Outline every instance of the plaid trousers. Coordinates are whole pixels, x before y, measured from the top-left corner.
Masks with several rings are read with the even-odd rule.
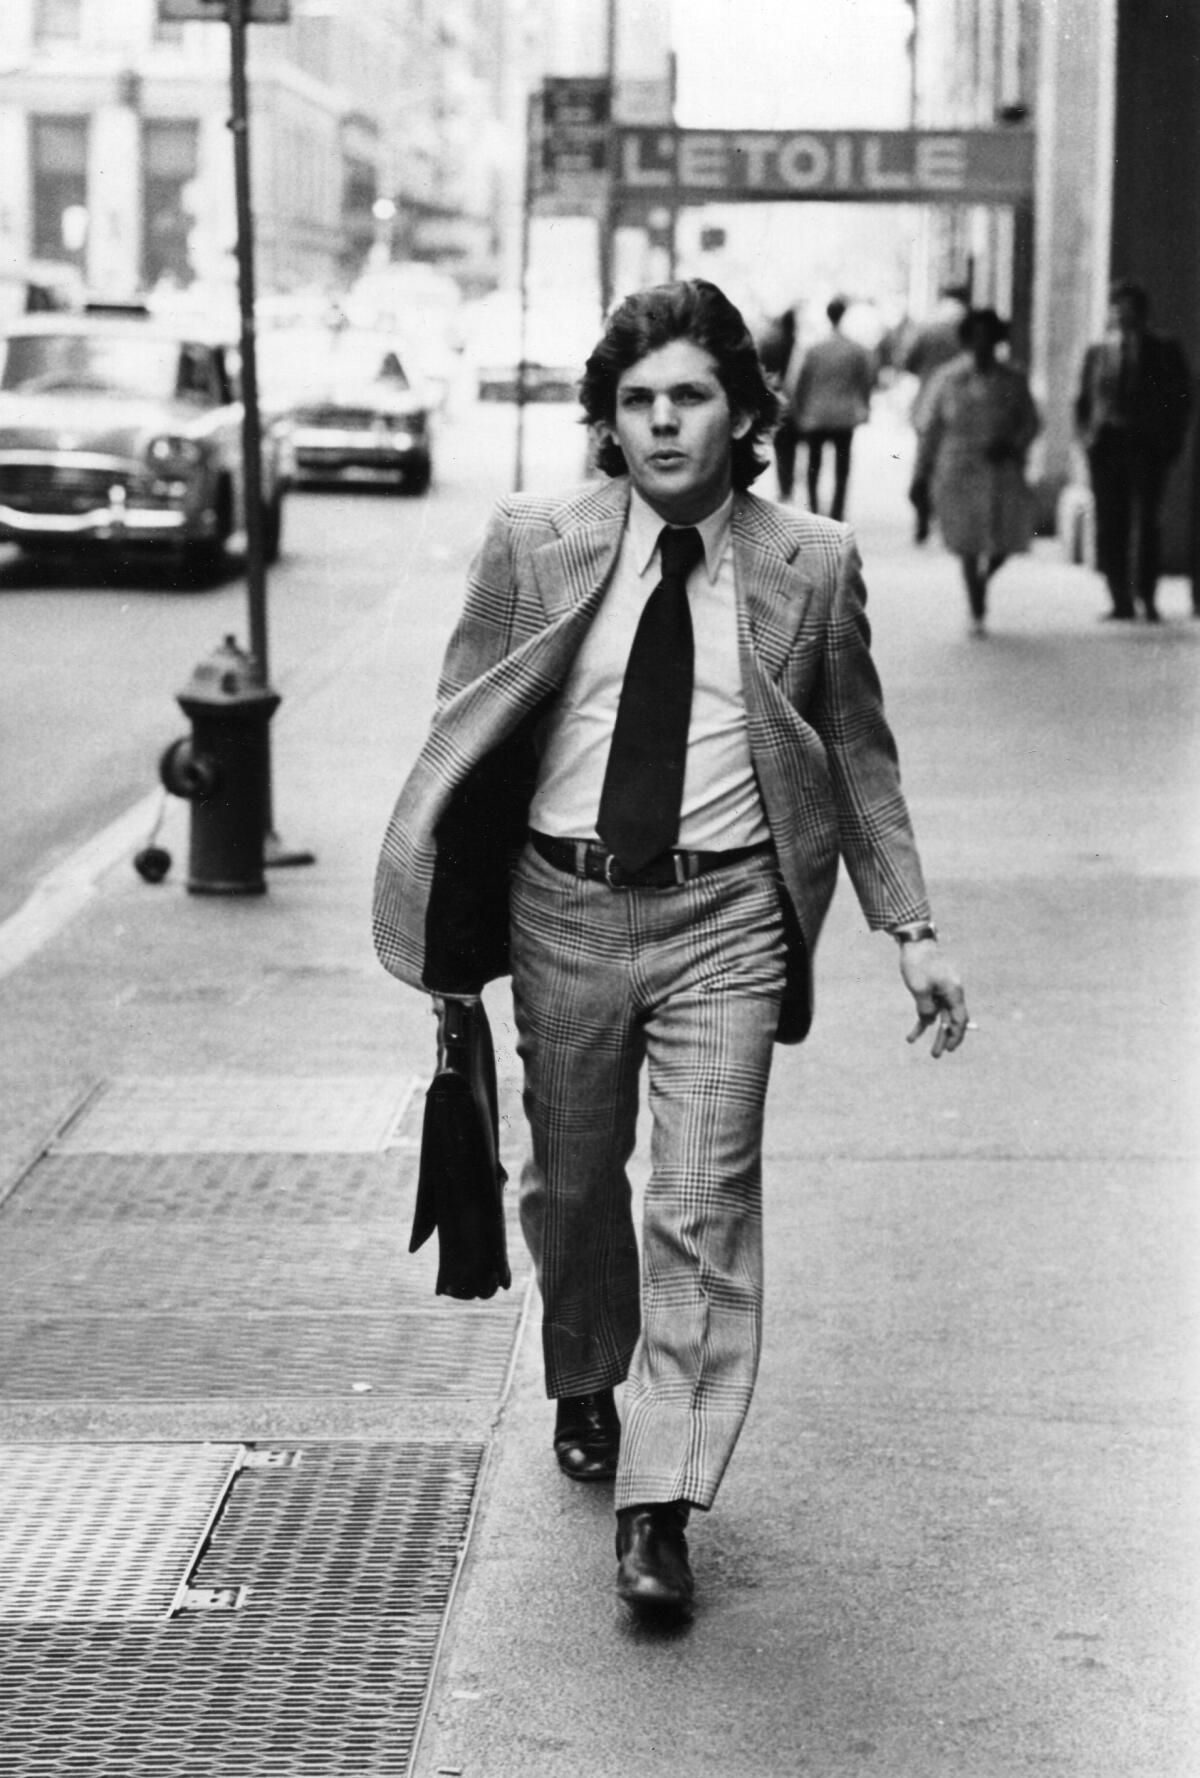
[[[710,1507],[749,1408],[762,1340],[761,1156],[763,1111],[786,964],[777,867],[769,852],[666,889],[617,889],[562,873],[526,846],[512,884],[512,977],[531,1151],[521,1182],[521,1219],[542,1294],[546,1388],[552,1398],[587,1393],[627,1381],[615,1506],[682,1499]],[[640,1071],[645,1060],[652,1122],[651,1173],[645,1194],[640,1264],[627,1165],[635,1146]]]

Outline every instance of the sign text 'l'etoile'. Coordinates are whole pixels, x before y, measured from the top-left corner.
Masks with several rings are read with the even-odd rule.
[[[839,201],[1012,202],[1029,197],[1033,187],[1033,133],[1027,130],[923,131],[703,131],[627,125],[618,130],[617,179],[618,196],[669,192],[689,201],[821,199]]]

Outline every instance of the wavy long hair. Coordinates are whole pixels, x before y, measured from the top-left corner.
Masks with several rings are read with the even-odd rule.
[[[762,444],[779,420],[780,402],[767,383],[752,336],[739,310],[715,284],[699,278],[650,287],[626,297],[610,316],[603,335],[589,357],[579,387],[586,424],[611,427],[615,421],[617,385],[622,375],[649,354],[678,339],[687,340],[711,354],[732,412],[751,419],[750,429],[731,444],[731,477],[734,488],[744,491],[768,464]],[[625,454],[614,438],[606,437],[595,454],[598,469],[611,476],[627,473]]]

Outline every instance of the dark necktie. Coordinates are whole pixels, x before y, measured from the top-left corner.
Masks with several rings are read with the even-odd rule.
[[[633,640],[622,686],[596,826],[602,840],[626,870],[635,871],[677,843],[693,687],[693,634],[687,594],[687,576],[703,557],[703,544],[697,529],[664,527],[660,539],[662,577],[646,603]]]

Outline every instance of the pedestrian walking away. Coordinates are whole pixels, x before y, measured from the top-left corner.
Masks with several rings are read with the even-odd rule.
[[[936,308],[930,316],[917,326],[901,358],[901,367],[918,381],[910,415],[915,434],[919,438],[930,396],[940,372],[963,353],[959,329],[970,305],[969,286],[951,282],[940,289]],[[932,497],[928,487],[914,482],[912,491],[915,516],[914,541],[923,544],[930,536],[932,516]]]
[[[959,557],[973,631],[982,635],[986,625],[988,585],[1009,556],[1029,550],[1033,528],[1033,498],[1025,477],[1025,456],[1040,427],[1038,412],[1024,371],[997,358],[995,348],[1007,338],[1008,326],[992,308],[971,309],[959,326],[964,355],[945,367],[937,377],[924,413],[913,476],[912,499],[918,510],[926,502],[935,511],[946,548]]]
[[[1112,606],[1105,616],[1117,620],[1133,620],[1139,604],[1147,621],[1158,621],[1157,590],[1160,557],[1159,514],[1170,470],[1184,447],[1191,399],[1190,371],[1180,343],[1149,328],[1150,302],[1145,287],[1125,279],[1110,290],[1109,328],[1105,338],[1087,347],[1073,415],[1087,457],[1094,502],[1097,565],[1108,585]]]
[[[847,304],[839,296],[830,301],[826,309],[831,331],[806,351],[800,364],[791,401],[791,413],[796,431],[806,444],[806,477],[809,507],[814,513],[820,511],[819,496],[824,449],[829,444],[834,457],[834,483],[828,514],[837,521],[844,517],[854,430],[869,419],[875,372],[873,357],[859,342],[847,338],[840,329]]]
[[[769,385],[780,399],[780,412],[772,437],[779,497],[784,502],[790,501],[794,490],[796,460],[799,436],[791,410],[790,400],[798,367],[797,320],[795,308],[789,308],[781,313],[768,327],[758,345],[759,355]]]
[[[690,1614],[694,1589],[686,1532],[691,1513],[711,1509],[752,1399],[762,1324],[761,1152],[764,1103],[774,1044],[800,1041],[809,1028],[813,953],[844,860],[870,928],[891,933],[917,1010],[909,1041],[929,1032],[933,1056],[958,1049],[968,1025],[963,985],[937,938],[871,653],[858,551],[846,527],[753,496],[776,407],[743,317],[715,285],[697,279],[639,291],[618,305],[587,362],[580,390],[601,478],[559,495],[522,494],[500,500],[470,572],[466,603],[448,645],[430,734],[401,790],[379,854],[374,932],[381,962],[402,981],[439,997],[470,995],[510,972],[531,1144],[520,1187],[521,1222],[540,1286],[546,1393],[556,1404],[549,1444],[569,1482],[615,1482],[617,1594],[636,1613],[661,1620]],[[652,1136],[639,1249],[629,1178],[642,1070],[647,1072]]]

